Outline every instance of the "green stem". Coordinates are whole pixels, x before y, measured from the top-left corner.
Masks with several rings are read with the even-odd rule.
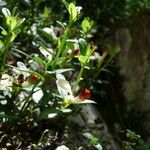
[[[44,137],[46,133],[46,132],[50,131],[47,129],[44,131],[43,132],[39,140],[37,145],[40,145],[41,144]]]
[[[30,105],[27,105],[31,102],[29,101],[31,97],[33,94],[35,88],[39,82],[35,84],[32,89],[30,93],[26,99],[25,103],[24,104],[21,109],[21,112],[25,111],[28,107]]]
[[[63,50],[64,49],[65,51],[65,45],[68,33],[70,28],[72,24],[72,21],[69,21],[69,23],[65,30],[63,35],[61,44],[56,55],[54,62],[54,68],[55,66],[57,61],[59,57]]]
[[[73,95],[79,83],[81,78],[84,71],[84,66],[85,65],[81,66],[81,68],[77,78],[76,82],[73,87],[72,89]]]
[[[0,80],[3,72],[4,72],[5,66],[7,59],[10,46],[11,48],[12,42],[10,42],[11,33],[10,32],[7,36],[7,37],[4,43],[4,47],[1,49],[0,62]]]
[[[105,63],[103,67],[101,67],[103,63],[105,58],[107,55],[107,53],[103,55],[101,59],[101,61],[100,59],[97,65],[97,70],[98,70],[95,75],[94,78],[98,78],[97,77],[102,70],[102,68],[104,68],[108,65],[111,60],[110,58],[107,62],[108,63]]]

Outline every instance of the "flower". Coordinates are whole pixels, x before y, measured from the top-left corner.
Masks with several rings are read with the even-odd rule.
[[[64,101],[62,105],[63,108],[65,108],[72,104],[81,104],[86,103],[84,104],[89,103],[95,103],[95,102],[87,98],[90,98],[91,92],[90,90],[86,89],[82,91],[81,92],[79,95],[80,96],[75,97],[72,92],[72,90],[70,84],[65,78],[62,74],[57,74],[56,77],[57,78],[56,82],[58,91],[61,97],[62,97]]]
[[[3,90],[7,88],[12,86],[13,85],[13,81],[12,77],[7,74],[2,74],[2,76],[0,80],[0,89]]]
[[[55,149],[58,150],[69,150],[69,148],[64,145],[60,145],[62,146],[59,146]]]
[[[79,95],[80,99],[84,100],[85,99],[90,99],[91,97],[91,90],[87,89],[85,89],[81,91]]]

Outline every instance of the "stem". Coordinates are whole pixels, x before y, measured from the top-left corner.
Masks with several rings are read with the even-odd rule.
[[[29,99],[30,99],[32,95],[34,90],[38,83],[36,83],[33,87],[30,93],[26,99],[26,100],[24,104],[21,109],[21,112],[25,111],[27,108],[28,105],[29,107],[28,102],[29,104]],[[27,105],[27,106],[26,107],[26,105]]]
[[[84,64],[81,64],[81,68],[79,73],[75,84],[74,85],[72,89],[73,95],[78,85],[83,74],[84,70],[85,67],[88,62],[88,60],[91,54],[95,51],[96,47],[94,47],[93,50],[92,50],[90,55],[88,55],[88,57],[85,62]]]
[[[41,144],[44,137],[46,133],[46,132],[50,131],[47,129],[44,131],[43,132],[39,140],[37,145],[40,145]]]
[[[65,51],[64,45],[65,46],[66,39],[70,28],[72,24],[72,21],[69,21],[69,23],[64,32],[61,44],[56,55],[54,62],[54,68],[55,66],[57,61],[60,55],[64,48]]]
[[[101,61],[100,59],[97,65],[97,70],[98,70],[94,77],[94,78],[98,78],[97,77],[102,70],[102,68],[104,68],[106,67],[111,60],[111,58],[106,62],[108,63],[105,63],[103,67],[101,68],[102,64],[104,60],[108,53],[106,53],[102,56]]]
[[[12,42],[10,42],[11,33],[10,32],[7,36],[7,37],[4,43],[4,47],[1,49],[0,62],[0,79],[1,81],[2,74],[4,71],[7,58],[10,46],[12,45]]]
[[[84,69],[84,65],[82,65],[79,73],[75,84],[74,85],[72,89],[73,95],[79,83],[83,73]]]

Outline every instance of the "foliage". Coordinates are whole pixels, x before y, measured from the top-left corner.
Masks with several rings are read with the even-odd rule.
[[[38,14],[33,13],[32,20],[31,18],[21,19],[15,13],[15,8],[11,14],[7,8],[3,8],[2,11],[5,17],[3,25],[7,27],[6,29],[0,28],[2,29],[1,46],[1,56],[6,55],[1,59],[0,102],[0,108],[1,132],[2,136],[1,143],[1,147],[8,147],[12,148],[32,146],[36,149],[42,149],[49,146],[46,143],[49,137],[51,142],[56,138],[62,138],[56,136],[57,132],[53,134],[49,131],[54,129],[53,125],[56,120],[60,122],[64,128],[65,127],[67,119],[76,109],[76,105],[92,103],[97,103],[92,100],[90,100],[91,96],[90,84],[96,81],[99,72],[93,76],[94,72],[107,66],[118,51],[118,48],[103,51],[102,55],[96,52],[97,46],[90,44],[89,39],[92,35],[92,28],[95,22],[88,18],[84,18],[78,30],[74,25],[79,21],[81,7],[77,7],[74,3],[68,3],[64,0],[62,1],[68,12],[69,16],[69,20],[65,22],[58,21],[50,23],[47,19],[51,18],[50,7],[45,6]],[[10,61],[8,54],[16,58],[14,60],[21,59],[16,62],[13,62],[6,65],[6,60]],[[40,128],[44,121],[51,123],[47,128]],[[90,141],[98,150],[99,144],[94,142],[95,137]],[[40,1],[35,1],[34,5],[38,8],[40,5]],[[32,10],[29,9],[29,11],[25,11],[25,15],[30,14]],[[109,61],[105,61],[107,56],[111,55]],[[88,79],[90,81],[87,86],[85,81]],[[32,46],[34,50],[29,51],[25,49],[32,48]],[[30,39],[29,43],[24,45],[24,43],[28,42],[28,38]],[[51,147],[55,143],[49,143]],[[16,44],[12,42],[16,39]],[[56,127],[58,131],[61,127]],[[17,39],[16,37],[21,32]],[[13,55],[12,51],[16,53]],[[23,27],[21,26],[24,21]],[[90,70],[89,74],[86,73]]]
[[[83,16],[82,7],[76,6],[76,2],[82,5],[82,1],[78,1],[69,3],[64,0],[60,1],[49,1],[35,0],[31,1],[23,0],[10,0],[0,1],[0,7],[2,10],[0,17],[3,21],[0,23],[2,32],[0,38],[0,114],[0,142],[0,147],[6,147],[10,149],[19,148],[41,149],[48,148],[55,149],[57,146],[65,143],[62,134],[69,139],[69,119],[76,114],[80,114],[80,105],[93,104],[99,102],[91,100],[91,96],[92,92],[96,92],[95,84],[101,85],[103,83],[109,84],[99,79],[99,75],[104,72],[111,73],[107,68],[120,49],[117,45],[110,43],[102,48],[102,53],[99,52],[99,47],[94,42],[100,44],[99,38],[94,41],[92,39],[96,31],[103,35],[108,34],[112,26],[119,20],[126,18],[143,9],[149,9],[149,2],[145,0],[136,1],[132,0],[124,1],[114,0],[110,1],[106,0],[102,1],[95,0],[86,2],[86,7],[83,7],[85,13],[92,17]],[[130,149],[148,147],[139,137],[134,131],[127,130],[126,139],[120,142],[123,148]],[[91,148],[102,149],[102,141],[90,133],[80,134],[85,137]],[[65,127],[67,127],[67,134],[65,134]],[[93,20],[89,19],[94,16]]]

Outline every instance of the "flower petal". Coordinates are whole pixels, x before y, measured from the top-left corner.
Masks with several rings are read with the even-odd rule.
[[[56,84],[57,84],[57,88],[59,93],[62,97],[66,97],[67,95],[71,95],[72,96],[73,95],[70,84],[69,83],[62,74],[58,74],[56,75],[57,79]]]
[[[83,98],[82,100],[79,96],[74,99],[75,100],[75,104],[87,104],[91,103],[96,104],[96,102],[92,100],[86,99],[83,100]]]

